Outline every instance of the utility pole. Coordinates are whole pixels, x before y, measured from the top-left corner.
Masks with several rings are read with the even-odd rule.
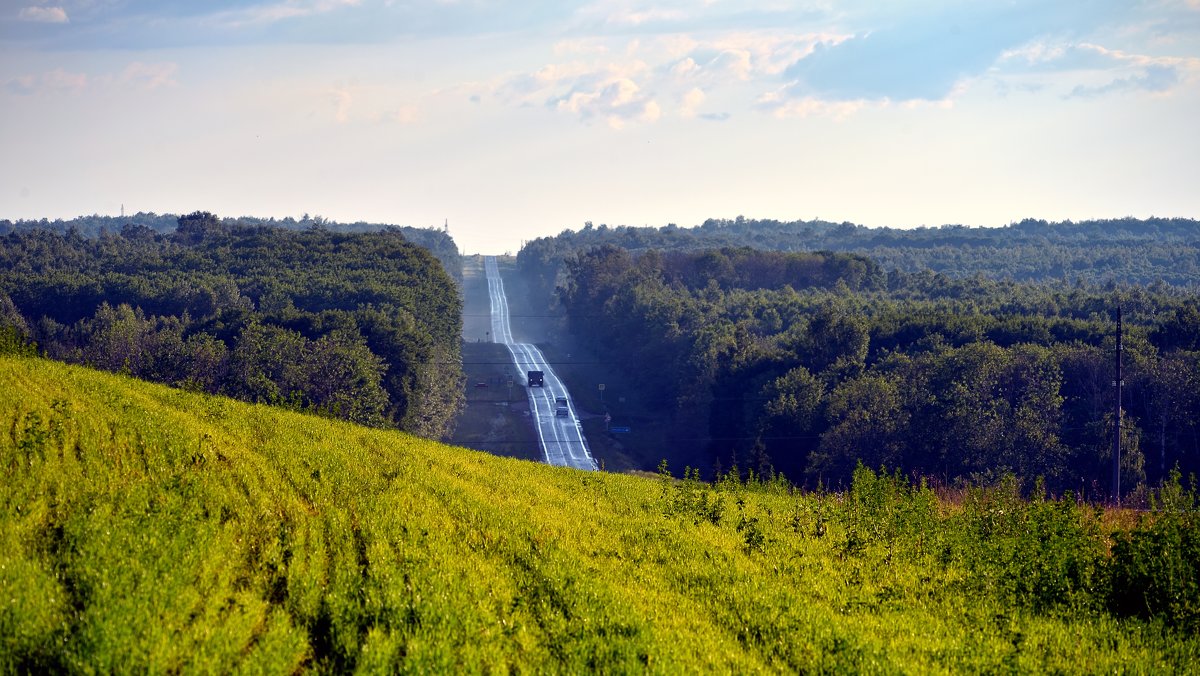
[[[1123,385],[1122,362],[1123,345],[1122,328],[1122,313],[1121,308],[1118,304],[1116,318],[1116,353],[1115,357],[1116,377],[1114,383],[1116,394],[1115,401],[1112,463],[1113,481],[1113,496],[1114,504],[1120,504],[1120,467],[1122,420],[1122,393]]]

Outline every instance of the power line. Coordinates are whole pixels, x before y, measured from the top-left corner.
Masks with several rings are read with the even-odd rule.
[[[1123,388],[1122,357],[1123,347],[1122,324],[1122,312],[1121,307],[1118,303],[1116,310],[1116,326],[1115,367],[1116,377],[1114,383],[1116,391],[1114,419],[1115,419],[1113,438],[1112,469],[1113,475],[1113,499],[1115,504],[1120,505],[1120,469],[1122,418],[1122,392]]]

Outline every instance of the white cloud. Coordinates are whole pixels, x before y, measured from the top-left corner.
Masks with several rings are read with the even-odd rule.
[[[1142,67],[1153,66],[1171,66],[1194,70],[1200,67],[1200,58],[1194,57],[1177,57],[1163,56],[1159,57],[1130,53],[1125,51],[1109,49],[1096,44],[1083,43],[1079,45],[1080,49],[1090,51],[1102,57],[1118,62]]]
[[[1105,84],[1099,85],[1078,85],[1070,92],[1069,97],[1092,97],[1114,92],[1129,90],[1142,90],[1157,93],[1165,93],[1175,88],[1180,82],[1179,72],[1173,67],[1152,65],[1145,68],[1143,73],[1116,78]]]
[[[608,23],[617,25],[638,26],[649,23],[657,23],[681,21],[687,18],[686,14],[679,10],[649,9],[644,11],[623,10],[612,13],[607,18]]]
[[[118,78],[119,82],[123,84],[152,90],[156,88],[179,85],[174,77],[178,69],[178,64],[172,62],[154,63],[133,62],[126,67]]]
[[[50,7],[30,6],[21,9],[18,13],[18,19],[25,21],[43,23],[69,23],[69,17],[63,7]]]
[[[596,72],[596,67],[577,61],[573,62],[544,65],[533,72],[502,77],[492,83],[490,88],[496,96],[507,103],[524,106],[536,105],[544,102],[556,90],[562,87],[564,83],[586,77]]]
[[[763,77],[780,75],[791,65],[812,54],[818,45],[833,46],[850,39],[850,35],[831,32],[796,33],[762,32],[740,32],[723,35],[697,44],[692,50],[693,55],[709,54],[707,66],[743,77]],[[697,58],[702,64],[706,61]]]
[[[353,78],[343,81],[336,81],[329,87],[320,92],[332,113],[332,121],[338,125],[359,126],[370,124],[381,125],[413,125],[425,121],[427,111],[449,102],[458,106],[474,97],[478,86],[471,83],[422,92],[414,91],[386,80],[363,80]]]
[[[547,64],[533,74],[534,79],[539,83],[545,86],[552,85],[564,80],[575,78],[588,74],[593,70],[581,62],[574,62],[565,64]]]
[[[493,84],[493,92],[505,102],[521,105],[527,105],[548,102],[558,109],[573,110],[572,98],[577,101],[593,98],[600,98],[603,91],[609,88],[609,95],[618,97],[627,96],[631,89],[638,89],[636,82],[649,74],[649,67],[645,62],[636,59],[624,62],[612,62],[600,64],[577,61],[547,64],[532,72],[506,76]]]
[[[1093,97],[1114,92],[1138,90],[1159,94],[1168,93],[1200,76],[1200,57],[1152,56],[1111,49],[1093,43],[1059,44],[1035,41],[1004,53],[992,69],[1003,85],[1027,86],[1031,82],[1042,85],[1048,80],[1069,88],[1069,97]]]
[[[396,108],[386,110],[378,117],[379,121],[404,125],[413,124],[419,121],[420,117],[420,112],[419,108],[413,105],[403,105]]]
[[[638,84],[628,77],[613,75],[606,77],[597,77],[593,74],[576,81],[571,91],[550,101],[555,110],[572,114],[585,121],[597,118],[604,119],[613,129],[620,129],[630,122],[654,122],[661,118],[661,108],[657,102],[643,94]]]
[[[639,120],[645,122],[653,122],[658,120],[661,116],[661,110],[659,104],[655,101],[651,100],[646,102],[642,107],[642,111],[638,117]]]
[[[637,98],[639,89],[635,82],[625,78],[621,78],[610,83],[605,87],[602,94],[610,106],[623,106],[632,102]]]
[[[511,105],[532,106],[545,103],[553,109],[588,120],[603,119],[618,128],[632,121],[649,122],[661,118],[663,99],[678,103],[680,116],[727,120],[729,114],[701,115],[698,108],[710,96],[740,89],[748,105],[754,96],[745,92],[747,87],[761,91],[778,87],[780,76],[790,63],[813,51],[817,43],[836,44],[847,36],[824,32],[795,34],[772,31],[713,34],[702,39],[678,35],[631,41],[618,38],[557,42],[554,54],[579,56],[573,61],[550,63],[534,71],[507,76],[492,84],[491,93]]]
[[[636,0],[599,0],[580,9],[579,16],[592,21],[598,21],[605,25],[620,28],[641,27],[649,24],[668,23],[682,21],[688,18],[688,14],[681,9],[658,6],[647,6],[647,3]]]
[[[846,119],[868,105],[867,100],[825,100],[811,96],[793,97],[785,89],[762,95],[757,102],[759,108],[780,119],[791,118],[826,117],[839,121]],[[890,103],[885,100],[876,104],[886,107]]]
[[[104,73],[91,75],[66,71],[60,68],[40,74],[28,74],[10,80],[5,87],[11,92],[23,95],[52,92],[77,92],[86,89],[101,89],[119,87],[153,90],[164,87],[173,87],[179,85],[174,76],[178,70],[178,64],[172,62],[148,63],[139,61],[130,63],[118,73]]]
[[[672,59],[678,59],[686,57],[697,48],[699,44],[695,38],[685,34],[672,34],[658,37],[655,41],[658,47]]]
[[[242,9],[222,12],[214,16],[216,23],[234,27],[262,24],[269,24],[285,20],[324,14],[348,7],[358,7],[362,0],[285,0],[281,2]]]
[[[719,72],[724,71],[736,79],[745,80],[749,78],[753,69],[750,51],[743,49],[725,49],[710,62],[709,67]]]
[[[1052,45],[1042,41],[1037,41],[1003,52],[997,62],[1001,64],[1010,61],[1019,61],[1028,66],[1033,66],[1059,60],[1063,57],[1067,50],[1067,45]]]
[[[685,57],[674,64],[671,68],[671,73],[676,77],[682,79],[699,72],[700,67],[692,57]]]
[[[20,95],[30,95],[42,93],[65,92],[75,92],[84,89],[88,83],[88,76],[83,73],[72,73],[59,68],[51,71],[39,74],[27,74],[9,80],[6,84],[6,88],[9,92]]]
[[[661,50],[673,54],[674,60],[663,67],[676,87],[686,88],[683,93],[697,86],[707,93],[716,95],[734,90],[744,91],[747,86],[764,91],[776,91],[788,67],[812,53],[819,44],[834,45],[846,40],[849,36],[831,32],[791,33],[775,31],[726,32],[725,33],[688,41],[686,55],[678,56],[678,41],[664,41]],[[700,116],[706,119],[729,119],[725,116]],[[784,88],[794,96],[793,88]]]
[[[684,94],[680,108],[680,114],[684,117],[691,118],[696,116],[698,107],[704,102],[706,97],[704,92],[699,88],[693,88]]]

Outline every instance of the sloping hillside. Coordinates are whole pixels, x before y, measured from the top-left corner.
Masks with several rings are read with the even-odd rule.
[[[1195,669],[1200,647],[1194,631],[1113,616],[1097,604],[1092,577],[1107,556],[1096,514],[1053,501],[1009,508],[1001,494],[982,494],[949,511],[928,491],[908,490],[864,472],[851,496],[804,496],[728,482],[719,487],[548,467],[435,444],[406,435],[187,392],[50,361],[0,356],[0,671],[164,671],[429,670],[794,671],[934,672],[972,670],[1087,671]]]

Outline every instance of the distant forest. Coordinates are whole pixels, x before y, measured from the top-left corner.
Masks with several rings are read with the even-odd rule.
[[[460,347],[461,307],[458,284],[427,248],[410,241],[411,231],[337,232],[320,224],[291,230],[198,212],[179,217],[170,229],[161,216],[151,226],[131,222],[113,230],[95,221],[69,222],[62,234],[20,223],[0,239],[0,347],[10,350],[35,349],[51,357],[195,390],[299,408],[375,426],[396,427],[435,439],[450,431],[463,394]],[[446,255],[454,245],[443,232],[427,231]]]
[[[1176,465],[1186,473],[1200,471],[1200,295],[1165,284],[1022,282],[965,267],[960,276],[892,268],[860,253],[763,251],[745,247],[698,250],[688,246],[623,248],[638,230],[594,228],[530,243],[518,256],[518,267],[536,284],[555,291],[572,332],[646,395],[657,417],[670,420],[677,443],[687,447],[694,467],[751,470],[762,476],[779,472],[800,484],[845,484],[859,462],[945,483],[993,481],[1010,472],[1031,486],[1038,476],[1054,491],[1074,490],[1096,499],[1111,495],[1109,463],[1114,416],[1114,311],[1119,304],[1125,314],[1123,491],[1162,480]],[[655,241],[697,242],[722,225],[687,231],[651,231]],[[963,254],[954,259],[983,265],[977,251],[960,242],[945,249]],[[1000,270],[1019,263],[1020,253],[991,259]],[[568,244],[606,242],[569,251]]]
[[[528,270],[541,276],[544,291],[553,290],[553,277],[563,259],[573,252],[608,243],[631,251],[701,250],[746,246],[761,250],[850,252],[868,256],[886,271],[918,272],[929,271],[957,277],[983,276],[989,278],[1063,283],[1167,285],[1200,289],[1200,221],[1180,218],[1121,219],[1055,223],[1031,219],[1000,228],[948,226],[909,229],[871,228],[844,222],[737,219],[711,219],[691,229],[670,225],[659,228],[587,225],[580,230],[531,241],[522,250]]]
[[[282,219],[250,217],[220,218],[220,224],[230,228],[262,226],[294,230],[316,229],[341,233],[398,232],[406,239],[430,251],[441,262],[447,273],[460,282],[462,273],[458,249],[452,238],[445,231],[435,228],[420,228],[367,222],[341,223],[306,214],[299,219],[288,217]],[[88,238],[120,233],[126,226],[143,226],[159,234],[170,235],[176,228],[180,219],[178,215],[140,212],[129,216],[82,216],[67,220],[0,220],[0,236],[12,233],[40,229],[65,234],[73,230]]]

